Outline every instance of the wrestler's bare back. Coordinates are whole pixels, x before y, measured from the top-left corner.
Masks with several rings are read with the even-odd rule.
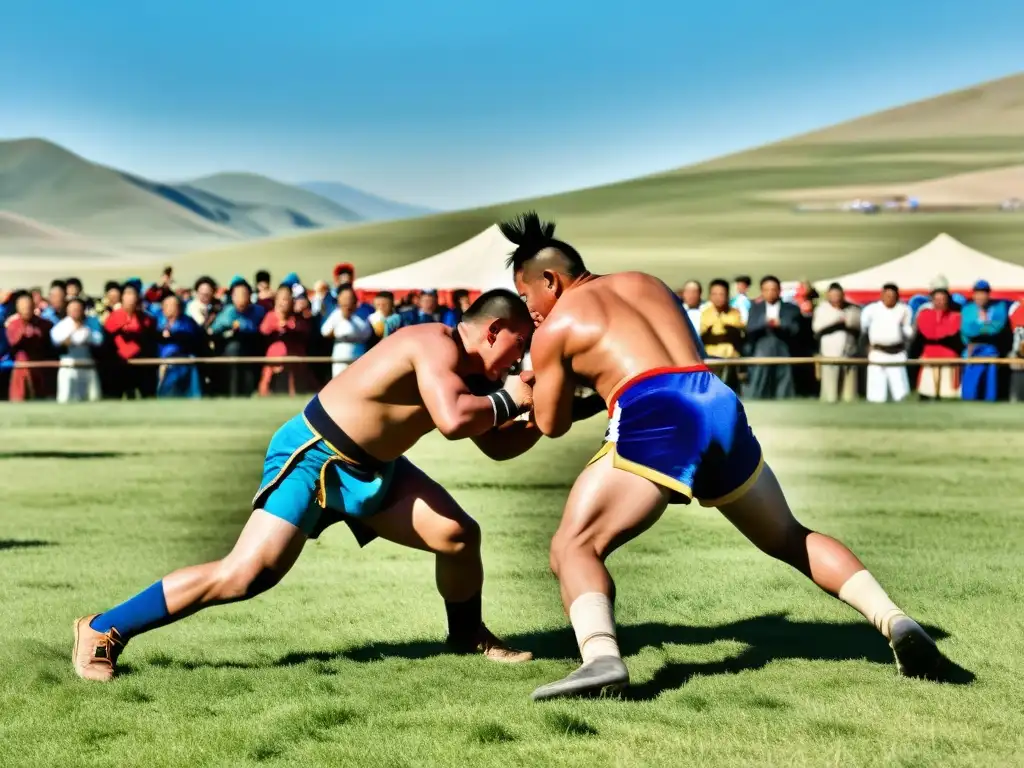
[[[568,363],[577,379],[589,384],[607,402],[623,382],[636,375],[653,368],[693,366],[703,362],[699,348],[691,333],[690,325],[669,288],[661,280],[640,272],[626,272],[609,275],[584,277],[563,293],[552,311],[536,331],[532,342],[534,359],[547,347]]]
[[[424,402],[416,370],[417,360],[428,358],[434,361],[451,361],[450,370],[461,375],[467,372],[457,370],[462,357],[453,330],[441,324],[426,324],[404,328],[385,338],[329,382],[318,395],[328,415],[362,448],[378,460],[391,461],[403,455],[424,435],[436,428]]]

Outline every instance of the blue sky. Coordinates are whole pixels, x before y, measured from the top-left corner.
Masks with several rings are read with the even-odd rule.
[[[0,137],[44,136],[94,160],[162,179],[179,179],[224,170],[255,171],[286,181],[335,180],[408,202],[454,208],[576,188],[663,170],[1024,69],[1024,2],[891,2],[881,5],[831,2],[719,0],[701,3],[528,0],[501,4],[450,0],[376,2],[183,0],[168,4],[115,0],[10,0],[0,25]]]

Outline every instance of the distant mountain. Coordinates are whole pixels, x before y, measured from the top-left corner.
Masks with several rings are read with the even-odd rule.
[[[429,208],[398,202],[374,195],[338,182],[313,181],[300,183],[297,186],[330,200],[358,214],[366,221],[381,221],[413,218],[438,212]]]
[[[13,218],[0,228],[0,253],[22,253],[26,242],[37,239],[47,226],[61,231],[60,242],[66,244],[69,255],[91,253],[99,246],[145,255],[167,254],[242,240],[352,224],[364,220],[360,214],[312,192],[253,174],[226,173],[182,183],[165,183],[94,163],[44,139],[32,138],[0,142],[0,211],[19,217],[18,237],[13,237]],[[74,246],[89,241],[89,249]],[[36,235],[28,238],[30,228]]]

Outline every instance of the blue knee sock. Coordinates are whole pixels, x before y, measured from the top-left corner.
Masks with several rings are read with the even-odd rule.
[[[168,616],[162,581],[158,581],[132,598],[99,615],[90,623],[90,627],[99,632],[107,632],[114,627],[126,642],[132,636],[161,625]]]

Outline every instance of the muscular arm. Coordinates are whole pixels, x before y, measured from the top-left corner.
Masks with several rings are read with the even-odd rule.
[[[573,403],[575,391],[575,382],[567,368],[567,362],[563,356],[563,342],[559,329],[548,333],[543,327],[535,333],[531,348],[531,357],[536,378],[534,386],[534,419],[540,431],[548,437],[560,437],[568,432],[573,422]]]
[[[439,432],[450,440],[462,439],[483,434],[495,426],[494,408],[489,397],[473,395],[466,384],[456,373],[458,362],[458,350],[452,339],[440,335],[429,341],[423,338],[408,341],[420,395],[427,410]]]
[[[516,421],[506,426],[491,430],[482,435],[475,436],[471,439],[481,451],[489,458],[495,461],[506,461],[517,457],[525,453],[537,443],[543,435],[535,425],[522,421]]]

